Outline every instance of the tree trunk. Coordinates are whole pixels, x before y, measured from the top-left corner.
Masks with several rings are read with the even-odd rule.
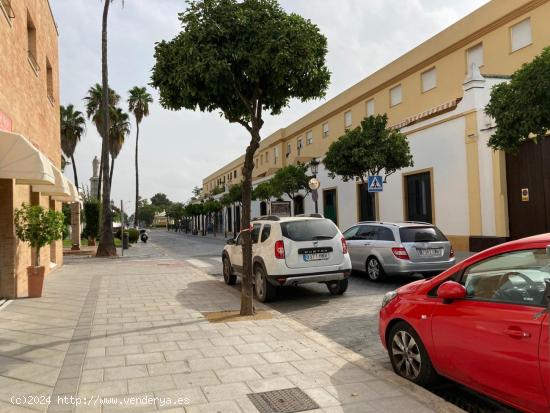
[[[97,249],[96,256],[100,257],[105,256],[116,256],[117,252],[115,247],[112,226],[112,214],[110,198],[109,165],[109,113],[109,95],[107,53],[107,24],[109,7],[111,0],[105,0],[104,5],[102,25],[102,82],[103,94],[102,98],[103,124],[102,157],[103,187],[102,210],[102,227],[99,245]]]
[[[253,283],[252,252],[252,240],[250,228],[251,216],[252,173],[254,166],[254,155],[259,147],[260,140],[259,129],[253,121],[253,127],[251,133],[251,141],[246,151],[245,160],[243,170],[242,197],[242,214],[241,223],[243,242],[242,246],[243,266],[243,270],[241,294],[241,302],[240,315],[254,315],[253,294]]]
[[[74,159],[74,155],[71,155],[71,160],[73,168],[74,179],[77,190],[77,192],[79,187],[77,173],[75,162]]]
[[[114,167],[115,162],[115,158],[113,156],[111,159],[111,163],[109,175],[109,184],[112,188],[112,179]]]
[[[136,118],[136,136],[135,159],[135,186],[136,184],[135,191],[135,212],[134,225],[137,229],[138,223],[137,217],[138,215],[138,211],[139,189],[139,184],[138,161],[138,152],[139,130],[139,123]]]

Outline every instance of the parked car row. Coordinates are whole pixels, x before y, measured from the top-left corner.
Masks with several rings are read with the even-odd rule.
[[[430,277],[410,283],[384,295],[379,317],[380,340],[387,350],[394,370],[399,375],[420,385],[429,385],[444,376],[509,405],[527,412],[540,413],[550,411],[550,358],[549,335],[550,289],[550,233],[507,243],[479,253],[456,265],[453,248],[443,233],[434,225],[416,222],[391,223],[375,222],[360,222],[342,233],[332,222],[317,215],[286,218],[270,216],[254,220],[252,225],[254,286],[258,299],[265,302],[275,299],[277,287],[314,283],[325,283],[331,294],[342,294],[348,289],[348,278],[352,270],[365,272],[370,280],[376,282],[393,275],[423,274]],[[222,255],[224,281],[233,285],[242,273],[242,234],[227,242]]]

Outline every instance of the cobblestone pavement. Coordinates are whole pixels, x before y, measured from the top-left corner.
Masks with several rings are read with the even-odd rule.
[[[270,307],[290,316],[331,339],[362,355],[378,361],[387,368],[391,368],[386,352],[383,348],[378,337],[378,313],[382,299],[385,293],[413,281],[419,277],[392,277],[381,283],[375,283],[368,280],[366,275],[361,273],[352,273],[348,290],[343,296],[332,297],[324,285],[310,284],[299,287],[291,287],[279,290],[277,301],[270,303]],[[222,276],[221,255],[224,240],[214,240],[209,238],[157,230],[152,232],[152,239],[155,244],[161,246],[169,255],[183,259],[213,275]],[[234,288],[238,290],[241,286],[237,284]],[[466,258],[463,253],[459,258]],[[197,251],[202,252],[198,256]]]
[[[281,313],[272,311],[273,319],[232,322],[210,323],[203,316],[204,312],[238,309],[239,294],[199,268],[200,262],[191,263],[173,257],[164,248],[148,243],[132,247],[125,258],[101,259],[78,257],[67,259],[66,265],[47,276],[44,295],[41,299],[15,300],[0,312],[0,411],[96,412],[165,410],[172,412],[257,412],[248,398],[249,393],[299,387],[320,406],[311,412],[450,412],[459,410],[428,392],[402,379],[371,361]]]

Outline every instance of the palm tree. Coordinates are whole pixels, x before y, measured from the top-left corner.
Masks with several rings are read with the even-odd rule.
[[[130,125],[129,116],[127,113],[123,112],[121,108],[117,108],[110,114],[111,122],[110,126],[109,149],[111,157],[111,166],[109,176],[109,184],[112,185],[112,178],[115,160],[120,152],[124,143],[126,135],[130,134]]]
[[[103,138],[103,118],[102,113],[103,88],[98,82],[95,85],[89,88],[87,96],[83,99],[85,100],[86,112],[87,117],[93,122],[101,137]],[[112,111],[120,101],[120,97],[113,89],[109,88],[109,110],[111,114]],[[98,199],[101,197],[102,176],[103,170],[102,166],[103,164],[103,152],[100,157],[100,167],[98,191],[96,195]]]
[[[135,182],[136,187],[135,194],[135,202],[134,225],[136,228],[138,224],[138,207],[139,193],[138,152],[139,130],[139,126],[144,117],[149,116],[149,104],[153,102],[153,98],[147,91],[145,87],[141,87],[134,86],[129,92],[129,97],[128,101],[129,107],[129,111],[134,114],[136,121],[136,135],[135,158],[135,173],[136,177]]]
[[[73,169],[75,185],[79,188],[76,166],[74,158],[74,153],[77,145],[85,131],[85,119],[83,115],[80,111],[74,110],[74,105],[70,104],[66,107],[60,105],[60,119],[61,141],[61,146],[62,150],[67,157],[71,159]]]
[[[110,110],[109,99],[110,93],[102,93],[101,109],[102,113],[101,117],[102,127],[102,150],[101,154],[102,160],[102,167],[101,165],[103,183],[102,216],[101,233],[99,245],[97,249],[96,256],[117,256],[112,228],[113,220],[111,206],[111,191],[108,174],[109,174],[109,133],[110,129],[109,124],[109,118]],[[108,74],[107,47],[107,27],[109,6],[112,0],[104,0],[104,5],[102,21],[102,91],[109,91]]]

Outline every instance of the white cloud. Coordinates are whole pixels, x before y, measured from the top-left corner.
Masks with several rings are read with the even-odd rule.
[[[455,0],[443,2],[438,0],[280,0],[286,10],[300,14],[316,23],[327,37],[329,49],[327,64],[332,73],[331,85],[325,98],[329,99],[390,62],[486,2],[488,0]],[[194,186],[201,185],[203,178],[244,152],[249,139],[242,127],[229,124],[216,113],[204,114],[187,111],[173,112],[160,108],[156,91],[152,90],[155,100],[150,116],[144,120],[140,128],[140,192],[147,198],[158,192],[165,192],[171,200],[184,201],[189,197]],[[155,1],[153,6],[151,0],[127,0],[123,9],[120,1],[112,2],[109,20],[109,62],[110,86],[126,99],[127,90],[136,85],[148,85],[153,60],[154,42],[174,37],[180,27],[177,14],[185,8],[185,2],[178,0]],[[59,29],[61,93],[63,104],[73,103],[83,111],[83,99],[88,88],[101,79],[101,24],[102,2],[86,0],[50,0]],[[133,129],[116,162],[113,184],[113,200],[134,200],[134,165],[135,131]],[[91,173],[91,160],[100,153],[100,139],[93,125],[88,125],[87,134],[77,148],[75,155],[80,183],[87,183]],[[262,133],[264,137],[298,119],[319,105],[320,101],[302,103],[293,101],[280,117],[267,117]],[[72,178],[71,168],[67,168],[67,175]]]

